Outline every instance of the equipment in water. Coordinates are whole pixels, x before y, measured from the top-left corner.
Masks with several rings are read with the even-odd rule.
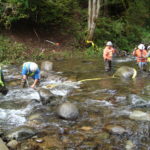
[[[103,78],[96,78],[84,79],[77,82],[80,82],[90,81],[103,80],[108,79],[119,78],[119,76],[115,76],[115,73],[114,75],[109,77]],[[137,76],[137,72],[136,69],[132,68],[133,69],[133,73],[132,78],[133,79]]]

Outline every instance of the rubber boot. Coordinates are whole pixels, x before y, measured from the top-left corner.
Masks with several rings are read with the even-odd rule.
[[[0,87],[0,92],[4,95],[6,95],[8,93],[8,89],[4,86]]]

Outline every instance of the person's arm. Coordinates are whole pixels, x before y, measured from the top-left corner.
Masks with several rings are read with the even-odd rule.
[[[146,56],[147,57],[145,58],[150,57],[150,52],[149,50]]]
[[[107,57],[107,52],[106,47],[103,51],[103,57],[105,61]]]
[[[38,81],[38,79],[35,79],[33,85],[32,83],[31,88],[34,88],[36,85]]]
[[[136,50],[134,50],[132,54],[134,56],[136,56]]]
[[[38,69],[35,73],[34,78],[35,78],[34,82],[31,86],[31,88],[34,88],[38,82],[40,78],[40,70]]]

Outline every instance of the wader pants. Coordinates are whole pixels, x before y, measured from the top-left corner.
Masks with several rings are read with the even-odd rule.
[[[141,71],[147,71],[147,62],[138,62],[138,66]]]
[[[104,63],[105,67],[105,71],[111,71],[112,65],[112,61],[110,60],[105,60]]]

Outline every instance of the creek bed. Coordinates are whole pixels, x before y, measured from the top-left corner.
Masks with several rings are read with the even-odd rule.
[[[59,86],[50,89],[52,92],[60,97],[59,101],[53,105],[42,105],[37,91],[29,88],[24,89],[20,89],[18,84],[12,84],[9,87],[9,93],[5,96],[0,96],[0,128],[3,133],[7,133],[9,129],[14,129],[23,126],[31,127],[38,131],[37,138],[31,138],[21,141],[18,149],[22,150],[28,146],[28,150],[33,149],[40,150],[40,148],[44,150],[53,149],[60,149],[72,150],[76,149],[91,150],[98,149],[109,150],[113,149],[118,150],[130,149],[137,150],[150,150],[150,120],[148,119],[150,112],[150,102],[149,97],[150,87],[150,80],[147,78],[140,78],[133,80],[123,81],[119,79],[108,79],[79,83],[78,81],[83,79],[100,77],[105,78],[109,77],[114,73],[105,73],[104,70],[102,60],[90,59],[85,60],[83,59],[71,59],[69,60],[65,60],[54,62],[54,69],[57,74],[63,77],[67,77],[69,81],[58,80],[54,81],[42,81],[41,86],[52,83]],[[64,101],[68,101],[75,104],[79,108],[80,112],[78,119],[73,121],[60,119],[56,114],[57,105]],[[114,65],[114,70],[120,66],[125,65],[135,67],[133,61],[130,59],[119,58]],[[16,78],[12,78],[11,71],[7,71],[7,66],[5,72],[6,77],[9,82],[14,81],[16,82],[20,72],[21,71],[15,67],[15,74]],[[142,117],[142,113],[148,115],[146,119],[139,119]],[[135,112],[138,112],[134,119]]]

